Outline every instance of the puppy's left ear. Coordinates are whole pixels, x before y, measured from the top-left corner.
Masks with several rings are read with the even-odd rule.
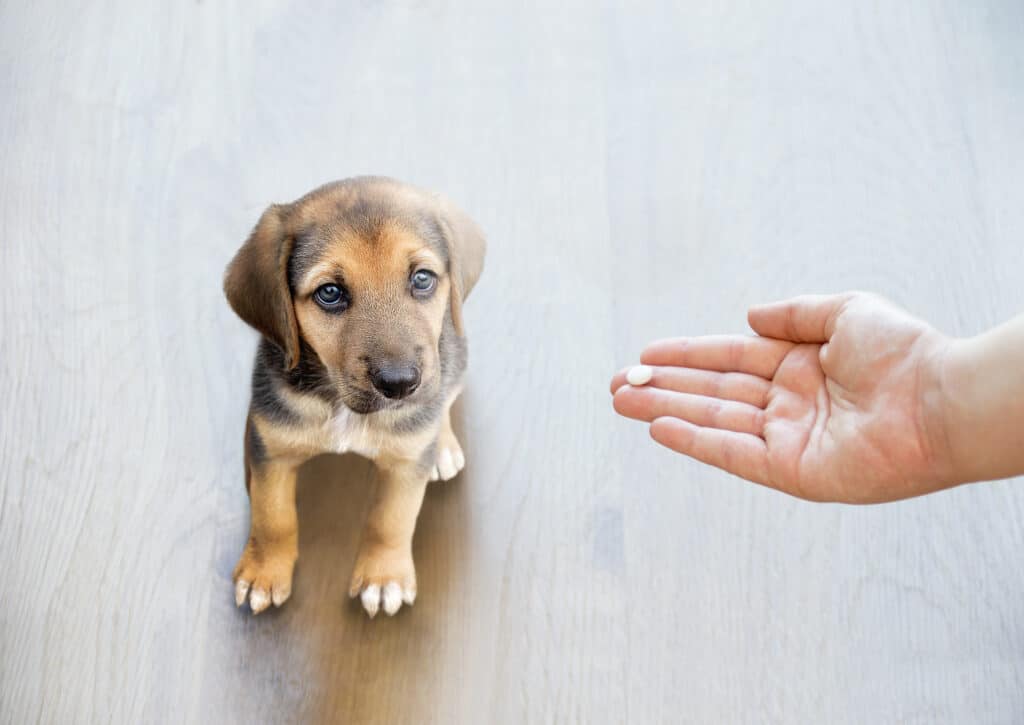
[[[288,278],[288,264],[294,241],[292,235],[287,232],[285,222],[286,206],[272,205],[263,214],[247,240],[230,263],[225,274],[224,291],[231,306],[240,317],[284,351],[287,370],[297,366],[299,355],[299,334]]]
[[[483,232],[471,218],[460,209],[443,197],[437,197],[442,225],[448,242],[450,289],[450,312],[456,332],[460,337],[464,336],[464,328],[462,314],[462,304],[476,283],[482,271],[486,249],[486,242]]]

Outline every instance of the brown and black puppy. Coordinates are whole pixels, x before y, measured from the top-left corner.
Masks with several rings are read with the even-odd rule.
[[[236,601],[258,614],[271,603],[279,607],[290,595],[298,542],[295,497],[296,470],[305,460],[324,452],[354,452],[374,460],[382,474],[365,529],[349,590],[373,617],[381,607],[390,615],[416,598],[416,579],[411,547],[415,524],[428,481],[453,478],[465,464],[463,453],[450,425],[449,409],[461,390],[467,355],[460,308],[482,271],[485,243],[482,232],[467,216],[441,197],[387,178],[360,177],[327,184],[292,203],[268,208],[227,269],[224,290],[235,313],[263,335],[256,355],[250,408],[245,431],[245,477],[251,503],[251,534],[234,573]]]

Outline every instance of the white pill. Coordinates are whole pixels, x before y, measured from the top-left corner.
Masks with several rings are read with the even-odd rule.
[[[644,385],[652,379],[653,370],[650,366],[644,365],[637,365],[628,370],[626,377],[628,383],[635,386]]]

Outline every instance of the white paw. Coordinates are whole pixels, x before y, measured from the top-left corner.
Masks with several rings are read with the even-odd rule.
[[[294,553],[287,551],[257,556],[252,546],[248,544],[234,572],[236,606],[240,607],[248,601],[252,614],[258,614],[268,608],[271,603],[278,608],[288,599],[291,593],[292,577],[296,557]]]
[[[460,445],[453,435],[439,442],[435,463],[430,476],[430,481],[446,481],[455,477],[465,466],[465,457]]]
[[[352,598],[359,597],[362,607],[372,619],[381,609],[390,616],[398,612],[403,603],[412,606],[417,596],[415,569],[410,555],[406,552],[382,549],[360,552],[350,585],[349,594]]]

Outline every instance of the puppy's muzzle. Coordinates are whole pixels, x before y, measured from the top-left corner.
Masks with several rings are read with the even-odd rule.
[[[421,372],[418,366],[410,364],[397,364],[387,363],[370,369],[369,376],[374,388],[387,398],[392,399],[402,399],[413,393],[418,387],[421,381]]]

